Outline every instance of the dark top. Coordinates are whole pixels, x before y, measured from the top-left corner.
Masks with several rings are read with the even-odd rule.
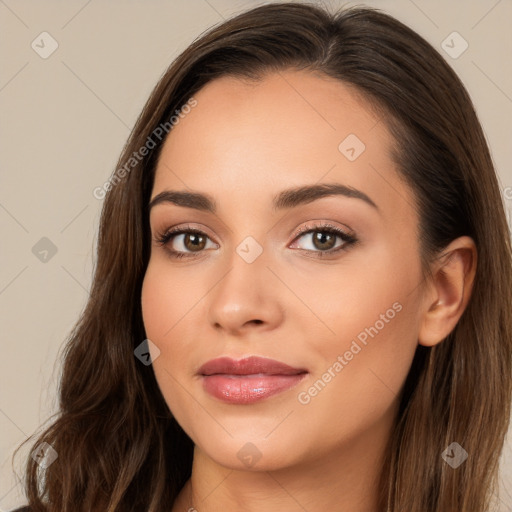
[[[30,512],[30,508],[28,506],[24,506],[24,507],[19,508],[12,511],[10,512]]]

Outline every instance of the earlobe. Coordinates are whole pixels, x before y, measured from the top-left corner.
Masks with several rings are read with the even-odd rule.
[[[418,339],[419,344],[426,346],[434,346],[446,338],[455,327],[463,313],[470,299],[476,270],[477,258],[476,246],[472,238],[465,236],[452,241],[442,252],[433,265],[431,281],[426,291]]]

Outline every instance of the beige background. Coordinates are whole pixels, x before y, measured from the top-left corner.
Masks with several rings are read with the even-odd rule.
[[[263,2],[218,0],[160,1],[54,1],[0,0],[0,41],[2,69],[0,77],[0,156],[1,160],[0,221],[2,232],[0,272],[0,306],[2,326],[0,372],[2,383],[0,394],[0,511],[5,511],[25,502],[10,465],[12,449],[56,411],[56,387],[60,368],[59,349],[86,301],[91,280],[95,240],[102,201],[93,197],[93,189],[107,181],[127,136],[152,87],[174,57],[205,29],[229,16]],[[511,0],[465,1],[392,0],[357,2],[380,7],[418,31],[441,52],[463,80],[476,105],[496,163],[510,220],[512,209],[511,151],[512,113],[511,32],[512,4]],[[510,434],[503,457],[500,497],[496,500],[501,512],[512,511],[512,439]],[[470,44],[467,50],[455,60],[441,49],[442,41],[455,30]],[[60,46],[45,60],[30,45],[45,30]],[[48,237],[58,250],[44,263],[31,252],[34,245],[43,237]],[[333,8],[343,4],[334,0],[328,3]]]

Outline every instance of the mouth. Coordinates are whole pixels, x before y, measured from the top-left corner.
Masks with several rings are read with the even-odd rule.
[[[202,379],[204,391],[222,401],[233,404],[251,404],[265,399],[294,387],[309,374],[305,368],[295,368],[278,361],[260,357],[252,356],[239,360],[235,360],[228,357],[223,357],[212,360],[203,365],[198,372]]]

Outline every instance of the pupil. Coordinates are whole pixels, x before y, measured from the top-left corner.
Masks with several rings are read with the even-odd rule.
[[[320,249],[329,249],[333,247],[332,243],[335,237],[331,234],[328,233],[316,232],[314,237],[313,238],[316,247]],[[318,246],[317,242],[319,242],[321,246]],[[327,247],[323,244],[326,244],[327,242]]]
[[[185,239],[185,244],[187,247],[187,249],[198,249],[196,248],[202,249],[204,246],[204,239],[205,238],[200,235],[194,234],[187,234],[186,238]],[[190,243],[191,247],[188,247]]]

